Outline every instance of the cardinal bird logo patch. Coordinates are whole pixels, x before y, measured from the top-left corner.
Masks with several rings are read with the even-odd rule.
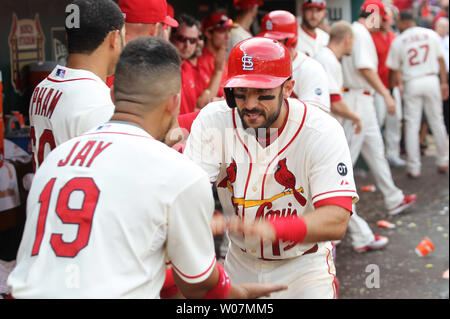
[[[275,179],[279,184],[292,191],[295,198],[301,206],[306,206],[306,199],[301,193],[296,190],[296,179],[293,173],[288,170],[286,163],[286,157],[278,162],[277,168],[274,175]]]
[[[227,176],[219,183],[218,182],[217,187],[227,188],[228,183],[233,183],[236,181],[237,169],[236,163],[234,159],[233,158],[232,162],[226,169]]]

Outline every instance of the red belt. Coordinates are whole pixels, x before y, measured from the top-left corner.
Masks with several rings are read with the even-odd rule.
[[[362,93],[369,96],[372,96],[372,93],[369,91],[363,91]],[[344,88],[343,90],[344,92],[348,92],[352,89],[346,88]]]

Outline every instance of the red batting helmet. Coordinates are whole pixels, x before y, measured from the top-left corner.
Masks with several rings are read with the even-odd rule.
[[[289,51],[284,45],[277,41],[272,39],[261,37],[253,37],[242,41],[235,46],[231,51],[228,58],[228,69],[227,78],[224,87],[227,102],[230,107],[236,107],[233,93],[231,88],[237,87],[269,89],[281,86],[285,81],[291,77],[292,73],[291,57]]]
[[[267,13],[262,20],[261,25],[261,33],[258,35],[261,36],[266,37],[277,40],[282,40],[287,39],[286,46],[289,48],[294,48],[297,46],[298,34],[298,29],[297,20],[295,16],[291,13],[287,11],[283,10],[277,10]]]
[[[304,9],[310,8],[311,7],[315,7],[321,9],[325,9],[326,7],[326,1],[324,0],[304,0],[302,7]]]

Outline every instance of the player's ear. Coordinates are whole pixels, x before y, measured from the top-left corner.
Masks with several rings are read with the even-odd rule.
[[[181,100],[181,93],[176,93],[178,94],[172,94],[168,99],[166,104],[166,108],[168,112],[171,116],[175,114],[178,115],[179,111],[180,104]]]
[[[288,79],[284,84],[282,90],[283,98],[285,99],[289,98],[292,94],[294,87],[295,83],[295,79],[294,81],[291,77],[291,79]]]

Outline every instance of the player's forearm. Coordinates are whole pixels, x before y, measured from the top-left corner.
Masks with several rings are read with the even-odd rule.
[[[207,279],[199,283],[192,284],[188,283],[181,279],[175,271],[173,271],[173,277],[177,287],[178,287],[185,298],[192,299],[199,299],[203,298],[206,294],[216,286],[219,279],[219,272],[216,265],[215,268]]]
[[[217,94],[220,88],[221,81],[223,72],[223,70],[218,70],[220,71],[214,71],[213,75],[210,80],[210,82],[207,88],[203,91],[201,96],[197,99],[197,107],[201,109],[202,108],[208,104],[212,98],[213,98],[218,95]]]
[[[258,230],[257,234],[268,234],[263,238],[273,240],[280,239],[286,241],[301,243],[311,243],[341,239],[345,234],[350,216],[350,212],[338,206],[328,205],[319,208],[300,217],[284,218],[278,218],[270,222],[273,229],[273,233]]]
[[[359,69],[359,71],[369,84],[374,88],[376,92],[383,96],[383,97],[390,94],[389,91],[384,85],[376,72],[372,69]]]
[[[341,101],[332,102],[331,105],[331,112],[336,115],[340,116],[346,119],[348,119],[352,121],[357,121],[359,118],[357,114],[348,108],[347,103],[343,100],[339,100]]]
[[[325,205],[303,215],[303,217],[307,225],[308,230],[305,238],[303,242],[306,243],[312,243],[324,241],[337,240],[341,239],[344,237],[350,217],[350,212],[341,207],[333,205]]]

